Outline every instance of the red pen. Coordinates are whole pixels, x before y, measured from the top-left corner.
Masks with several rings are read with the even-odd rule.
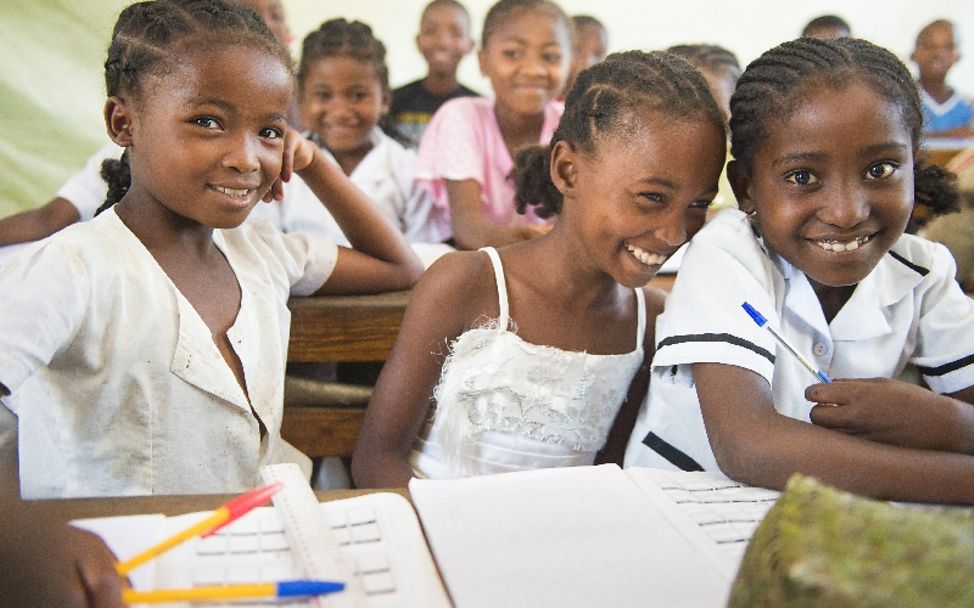
[[[123,562],[116,564],[116,571],[121,575],[125,575],[130,571],[188,539],[199,535],[203,537],[209,536],[253,509],[268,502],[274,494],[283,487],[283,482],[273,484],[252,490],[229,501],[217,509],[213,513],[196,524],[166,539],[154,546]]]

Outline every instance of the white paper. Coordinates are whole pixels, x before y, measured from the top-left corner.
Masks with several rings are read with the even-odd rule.
[[[696,542],[615,465],[531,471],[455,480],[412,480],[409,487],[431,548],[457,608],[494,607],[610,607],[647,606],[701,608],[725,605],[731,582],[725,570],[716,565],[717,557]]]

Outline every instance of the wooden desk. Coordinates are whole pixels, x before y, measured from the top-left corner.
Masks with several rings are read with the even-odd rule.
[[[39,500],[25,502],[31,510],[66,521],[74,519],[160,513],[168,516],[216,509],[236,495],[211,495],[140,496],[128,497],[65,499]],[[315,493],[319,501],[324,502],[349,498],[375,492],[384,491],[399,493],[408,499],[409,495],[405,487],[382,490],[364,490],[354,489],[319,491]]]

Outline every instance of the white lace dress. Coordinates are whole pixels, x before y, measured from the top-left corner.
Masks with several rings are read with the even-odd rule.
[[[598,355],[527,343],[511,330],[507,292],[500,258],[494,248],[484,248],[492,262],[497,283],[500,317],[462,334],[453,343],[433,395],[434,404],[413,448],[410,460],[416,476],[431,478],[449,478],[537,468],[592,464],[598,450],[602,448],[635,373],[643,359],[642,343],[646,320],[644,293],[635,289],[638,311],[634,350],[626,354]]]

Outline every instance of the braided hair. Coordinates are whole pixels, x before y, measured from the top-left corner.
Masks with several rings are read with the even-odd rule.
[[[173,65],[184,50],[197,49],[202,45],[219,45],[244,44],[264,50],[276,57],[290,70],[293,66],[288,52],[253,9],[231,0],[152,0],[133,4],[122,10],[114,27],[105,65],[106,95],[127,99],[137,105],[142,102],[143,88],[148,76],[163,73]],[[109,159],[102,164],[101,175],[109,185],[106,201],[99,209],[99,213],[115,204],[129,189],[131,182],[127,149],[119,160]]]
[[[318,29],[308,34],[303,40],[301,56],[297,76],[299,90],[303,90],[306,80],[314,64],[323,59],[339,57],[346,57],[372,66],[379,81],[381,90],[384,95],[391,94],[388,68],[386,62],[386,46],[375,37],[370,26],[359,21],[348,21],[340,17],[323,22]],[[387,112],[378,120],[378,126],[388,135],[404,145],[416,145],[398,130]]]
[[[549,145],[528,147],[518,153],[512,177],[516,187],[515,207],[523,214],[528,204],[537,205],[536,214],[540,217],[549,217],[560,212],[563,198],[551,180],[549,170],[551,150],[560,140],[587,154],[594,154],[597,141],[605,135],[625,130],[634,110],[648,110],[662,113],[669,118],[681,120],[707,120],[723,133],[725,127],[724,116],[711,95],[705,80],[698,70],[683,58],[664,52],[627,51],[610,55],[603,61],[582,71],[565,100],[565,110]]]
[[[482,48],[486,48],[490,37],[501,27],[505,24],[512,14],[523,9],[545,11],[561,20],[570,35],[574,30],[573,22],[559,5],[551,0],[499,0],[488,10],[484,21],[481,39]]]
[[[842,38],[831,40],[806,37],[784,43],[766,52],[747,66],[740,78],[731,100],[731,153],[746,173],[751,173],[754,151],[766,137],[773,124],[787,119],[810,89],[824,85],[837,88],[852,82],[863,82],[896,108],[910,135],[914,153],[916,204],[928,206],[937,214],[958,208],[958,196],[955,183],[948,172],[937,166],[925,165],[921,153],[923,117],[918,90],[909,70],[893,53],[868,41],[852,38]]]

